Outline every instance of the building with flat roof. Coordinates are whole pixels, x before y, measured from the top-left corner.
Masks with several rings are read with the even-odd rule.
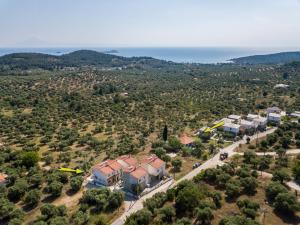
[[[280,123],[281,119],[281,114],[275,113],[269,113],[268,116],[268,121],[278,123]]]
[[[227,117],[235,122],[239,122],[241,118],[241,116],[237,115],[232,115],[234,114],[230,115]]]
[[[224,131],[234,133],[236,135],[239,133],[240,129],[240,125],[232,123],[226,123],[223,125],[223,129]]]
[[[255,114],[248,114],[246,118],[247,120],[252,121],[255,119],[259,118],[259,115]]]
[[[268,125],[267,124],[268,119],[265,117],[260,117],[253,120],[253,121],[256,127],[263,128],[264,128]]]
[[[282,110],[280,108],[276,107],[271,107],[267,108],[267,114],[274,113],[280,114]]]

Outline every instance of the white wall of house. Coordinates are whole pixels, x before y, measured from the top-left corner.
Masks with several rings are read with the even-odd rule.
[[[236,134],[240,133],[239,132],[239,128],[241,127],[237,126],[224,125],[223,130],[229,132]]]
[[[271,113],[268,115],[268,121],[276,122],[280,122],[281,120],[281,116],[279,114]]]
[[[267,125],[267,118],[263,117],[261,117],[259,118],[254,120],[254,123],[258,126],[259,126],[263,127]]]
[[[108,185],[108,176],[107,176],[99,171],[100,170],[94,169],[92,172],[94,176],[95,181],[98,183],[105,184],[103,185]]]
[[[151,164],[144,163],[146,164],[142,164],[142,166],[150,175],[154,176],[158,176],[158,175],[162,176],[166,175],[165,164],[165,163],[159,168],[157,169],[150,165]]]

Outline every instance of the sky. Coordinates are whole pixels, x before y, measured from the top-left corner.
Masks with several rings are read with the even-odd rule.
[[[74,46],[113,47],[194,47],[279,47],[300,48],[300,0],[0,0],[0,47],[70,47]]]

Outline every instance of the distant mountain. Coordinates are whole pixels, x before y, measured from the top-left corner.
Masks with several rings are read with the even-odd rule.
[[[284,52],[280,53],[264,55],[257,55],[245,57],[236,58],[229,60],[232,61],[238,64],[282,64],[291,62],[296,61],[300,61],[300,52]]]
[[[109,54],[101,53],[96,51],[86,50],[80,50],[71,53],[58,56],[46,54],[38,53],[16,53],[5,55],[0,58],[0,72],[15,70],[43,69],[48,70],[59,69],[67,67],[80,67],[84,66],[107,67],[119,67],[132,65],[139,66],[143,66],[155,67],[157,68],[167,64],[169,65],[174,63],[168,62],[148,57],[134,57],[128,58]]]

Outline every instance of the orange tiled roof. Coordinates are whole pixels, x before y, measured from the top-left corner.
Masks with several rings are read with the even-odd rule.
[[[194,142],[194,140],[186,135],[184,135],[179,138],[181,143],[181,144],[185,145],[190,144]]]

